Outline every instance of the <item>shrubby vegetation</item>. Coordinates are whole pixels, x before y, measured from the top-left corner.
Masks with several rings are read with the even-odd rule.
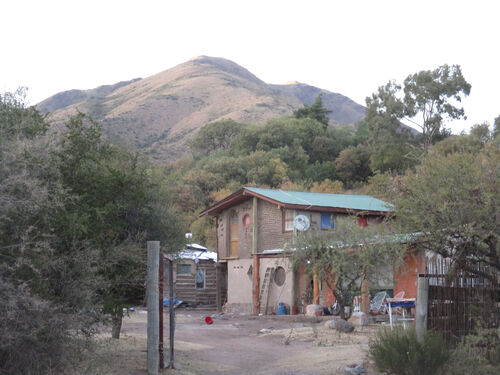
[[[170,251],[180,249],[183,222],[177,216],[167,195],[162,194],[160,181],[154,177],[150,168],[130,152],[111,145],[101,138],[101,128],[83,113],[70,120],[60,136],[49,134],[47,122],[33,107],[26,108],[21,95],[7,94],[0,97],[0,202],[0,289],[2,296],[0,327],[0,359],[3,373],[35,373],[63,372],[80,355],[86,339],[90,338],[100,324],[113,319],[113,337],[119,337],[123,307],[142,302],[144,293],[145,241],[149,239],[160,240]]]
[[[450,351],[446,348],[444,340],[440,335],[432,332],[426,332],[422,342],[418,341],[414,330],[403,330],[400,326],[392,330],[386,329],[380,332],[376,338],[371,342],[369,352],[375,363],[376,368],[381,371],[391,374],[398,375],[417,375],[426,374],[431,375],[443,373],[443,368],[450,356]]]

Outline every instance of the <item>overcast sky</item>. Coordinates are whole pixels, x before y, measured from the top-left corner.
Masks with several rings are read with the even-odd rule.
[[[498,23],[500,1],[346,1],[272,1],[219,1],[215,0],[181,1],[42,0],[2,0],[0,4],[0,22],[2,33],[0,64],[0,91],[11,91],[20,86],[29,87],[28,101],[34,104],[58,92],[75,88],[85,89],[139,77],[146,77],[170,68],[198,55],[204,55],[227,58],[241,65],[267,83],[282,83],[295,80],[345,95],[363,105],[365,98],[390,79],[401,81],[410,73],[436,68],[444,63],[461,65],[464,76],[472,86],[471,94],[463,101],[468,120],[447,124],[455,134],[477,123],[492,122],[500,113],[500,28]]]

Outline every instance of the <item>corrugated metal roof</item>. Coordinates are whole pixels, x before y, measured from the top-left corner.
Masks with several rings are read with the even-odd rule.
[[[345,209],[388,212],[393,212],[394,208],[392,204],[386,202],[368,195],[337,194],[304,192],[279,190],[248,187],[243,188],[254,193],[285,204],[343,208]]]

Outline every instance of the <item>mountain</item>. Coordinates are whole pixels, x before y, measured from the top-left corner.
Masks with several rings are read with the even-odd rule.
[[[162,161],[175,160],[189,152],[189,141],[201,127],[210,122],[226,118],[230,118],[241,123],[262,123],[269,119],[288,115],[305,104],[312,105],[319,93],[322,93],[325,107],[331,110],[330,121],[334,125],[357,122],[364,117],[364,107],[342,95],[297,82],[293,82],[285,85],[271,85],[262,81],[246,69],[228,59],[200,56],[165,71],[144,79],[136,79],[90,90],[72,90],[56,94],[36,105],[43,112],[50,112],[49,119],[56,124],[60,124],[79,111],[89,114],[102,124],[105,134],[112,142],[134,148],[143,149],[153,160]]]

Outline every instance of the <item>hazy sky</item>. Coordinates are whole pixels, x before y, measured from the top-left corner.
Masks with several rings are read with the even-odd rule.
[[[282,83],[295,80],[345,95],[363,105],[365,98],[390,79],[401,81],[409,74],[426,69],[434,69],[445,63],[461,65],[465,78],[472,86],[471,94],[463,101],[468,120],[447,124],[456,133],[476,123],[491,122],[500,114],[500,27],[498,22],[500,1],[346,1],[272,1],[219,1],[215,0],[181,1],[42,0],[0,0],[0,22],[2,33],[0,65],[0,91],[11,91],[20,86],[29,87],[28,101],[34,104],[60,91],[77,88],[87,89],[137,77],[146,77],[167,69],[198,55],[224,57],[241,65],[267,83]]]

